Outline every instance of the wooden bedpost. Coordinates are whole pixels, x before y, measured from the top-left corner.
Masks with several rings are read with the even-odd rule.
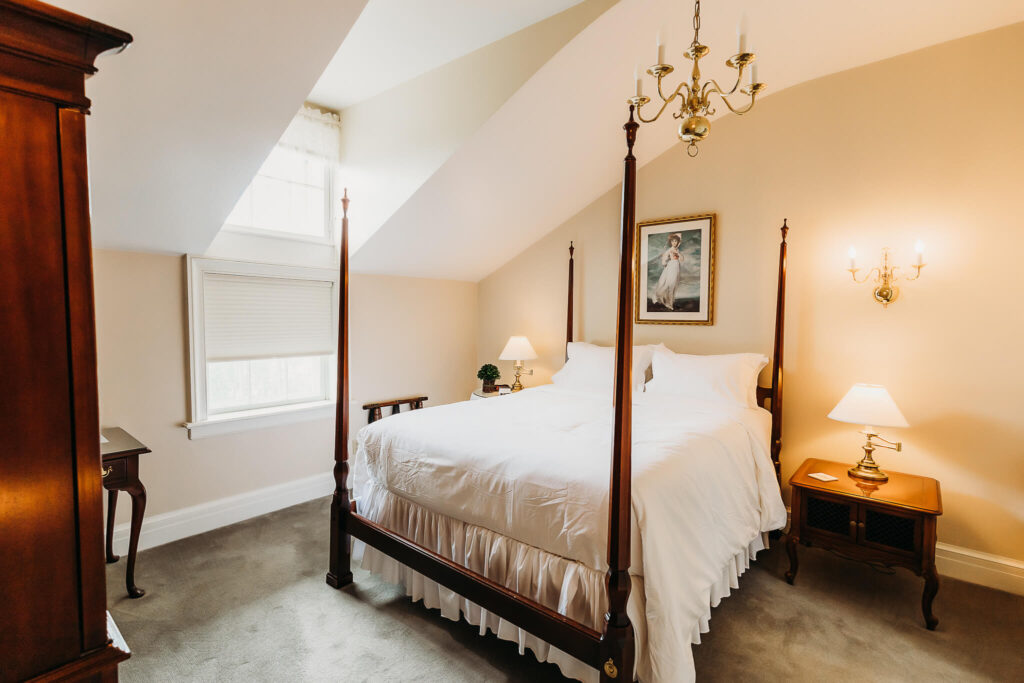
[[[626,611],[631,585],[629,573],[631,546],[631,443],[633,300],[633,285],[636,173],[636,160],[633,149],[639,125],[633,118],[634,108],[631,104],[629,111],[629,119],[625,125],[627,152],[625,157],[622,196],[621,237],[615,362],[614,409],[614,426],[609,505],[608,570],[606,579],[608,606],[602,638],[602,664],[600,676],[602,683],[633,680],[634,658],[634,631]]]
[[[567,310],[566,347],[565,356],[565,360],[568,360],[567,346],[573,341],[574,304],[574,258],[573,260],[574,248],[573,243],[571,240],[569,250],[568,281]]]
[[[787,218],[780,229],[781,237],[779,256],[777,302],[775,328],[773,370],[771,393],[771,406],[772,422],[770,451],[778,481],[781,486],[781,462],[780,458],[782,442],[783,371],[784,349],[785,291],[786,287],[787,253],[787,237],[788,231]]]
[[[349,288],[348,255],[348,220],[347,213],[349,202],[347,187],[341,200],[343,213],[341,230],[338,353],[338,374],[334,476],[336,485],[331,504],[331,528],[329,558],[329,571],[326,577],[327,584],[335,588],[341,588],[351,583],[353,578],[350,565],[350,547],[349,524],[350,504],[348,492],[348,471],[349,399],[348,368],[348,293]]]

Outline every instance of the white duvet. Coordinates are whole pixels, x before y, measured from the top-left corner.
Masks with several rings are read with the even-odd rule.
[[[357,499],[363,490],[382,489],[432,512],[487,529],[601,572],[606,571],[608,495],[611,450],[612,412],[610,396],[569,391],[548,385],[506,396],[412,411],[381,420],[360,430],[353,479]],[[642,678],[654,681],[686,680],[694,677],[690,642],[716,597],[711,589],[731,565],[766,532],[784,526],[786,514],[768,451],[771,415],[760,409],[640,393],[634,396],[632,507],[633,532],[631,573],[644,578],[633,585],[642,586],[647,636]]]

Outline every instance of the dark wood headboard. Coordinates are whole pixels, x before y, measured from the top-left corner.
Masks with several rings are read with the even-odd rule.
[[[781,486],[781,467],[783,386],[784,330],[788,224],[786,218],[780,230],[781,238],[779,253],[775,328],[774,336],[771,387],[758,386],[756,393],[757,402],[772,414],[772,422],[770,444],[770,452],[777,479]],[[573,326],[574,320],[573,307],[574,249],[573,242],[569,242],[568,285],[566,330],[566,345],[573,341]]]

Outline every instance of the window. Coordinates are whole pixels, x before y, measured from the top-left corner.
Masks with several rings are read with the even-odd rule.
[[[337,115],[305,107],[296,116],[248,186],[225,222],[226,230],[329,244],[334,242],[335,175],[339,158],[340,132]]]
[[[252,426],[254,419],[267,424],[333,413],[336,339],[337,270],[240,262],[190,256],[187,261],[188,270],[191,377],[192,381],[190,438],[228,432]]]

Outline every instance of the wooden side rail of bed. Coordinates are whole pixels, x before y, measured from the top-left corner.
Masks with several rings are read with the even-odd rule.
[[[631,583],[629,575],[631,540],[631,468],[633,305],[633,274],[635,230],[636,159],[632,153],[639,125],[634,119],[634,106],[629,107],[629,119],[624,126],[627,148],[624,164],[615,362],[614,417],[609,493],[609,522],[606,585],[608,607],[601,632],[592,629],[425,548],[359,514],[349,497],[348,480],[349,391],[348,382],[348,193],[341,199],[343,211],[340,265],[339,368],[334,477],[337,485],[332,500],[328,584],[337,589],[352,583],[350,551],[353,536],[491,612],[599,670],[601,683],[633,679],[634,666],[634,632],[626,611]],[[786,267],[786,226],[784,222],[780,248],[772,384],[770,388],[758,388],[758,400],[772,412],[771,454],[778,477],[780,472],[784,295]],[[570,243],[566,341],[573,341],[573,247]],[[372,412],[395,402],[364,405]]]

